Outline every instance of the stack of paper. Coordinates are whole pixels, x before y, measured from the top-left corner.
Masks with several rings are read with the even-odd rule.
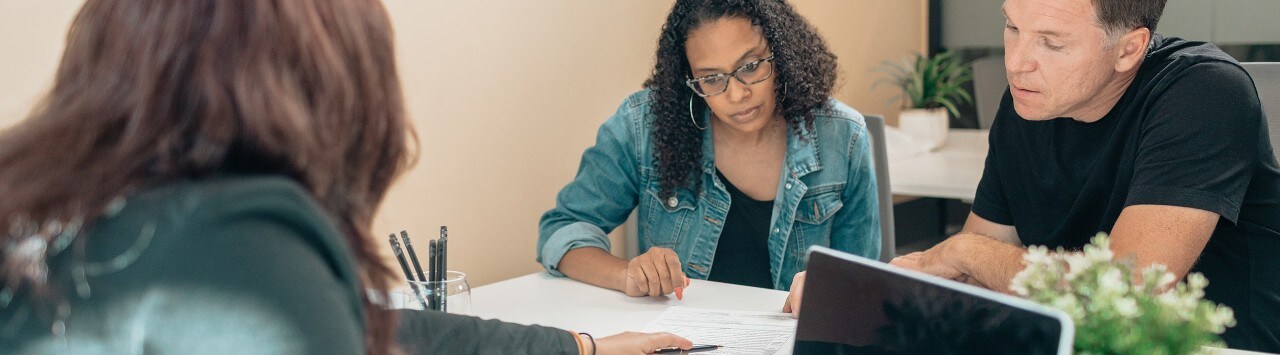
[[[718,310],[673,306],[646,327],[644,332],[669,332],[686,338],[698,345],[721,345],[718,350],[697,353],[706,355],[721,354],[758,354],[771,355],[781,353],[788,354],[795,334],[796,322],[789,313]]]

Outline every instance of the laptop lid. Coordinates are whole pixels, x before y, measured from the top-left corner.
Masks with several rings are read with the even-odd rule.
[[[1060,311],[1022,299],[977,287],[916,272],[828,248],[810,247],[806,280],[793,354],[1070,354],[1075,330],[1069,316]]]

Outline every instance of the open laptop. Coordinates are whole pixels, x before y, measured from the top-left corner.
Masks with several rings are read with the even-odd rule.
[[[793,354],[1070,354],[1075,329],[1069,317],[1063,312],[1022,299],[973,286],[904,269],[850,254],[815,246],[810,249],[805,287]]]

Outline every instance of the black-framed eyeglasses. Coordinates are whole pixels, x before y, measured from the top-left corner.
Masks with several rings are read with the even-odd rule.
[[[717,95],[726,91],[729,83],[729,77],[732,77],[745,85],[750,85],[758,83],[768,79],[772,76],[774,55],[769,55],[768,57],[744,64],[730,73],[724,73],[709,75],[693,79],[686,80],[686,85],[690,87],[695,93],[701,97],[707,97]]]

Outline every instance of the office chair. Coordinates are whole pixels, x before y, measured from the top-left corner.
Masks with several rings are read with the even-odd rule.
[[[990,129],[999,108],[1000,102],[1008,86],[1008,82],[1004,66],[1004,58],[999,54],[978,59],[972,62],[974,82],[974,96],[978,117],[979,128]]]
[[[893,205],[893,200],[890,185],[887,152],[885,137],[884,118],[879,115],[866,115],[865,120],[867,129],[870,135],[875,174],[878,189],[879,213],[881,229],[881,247],[880,260],[887,263],[895,256],[895,245]]]

